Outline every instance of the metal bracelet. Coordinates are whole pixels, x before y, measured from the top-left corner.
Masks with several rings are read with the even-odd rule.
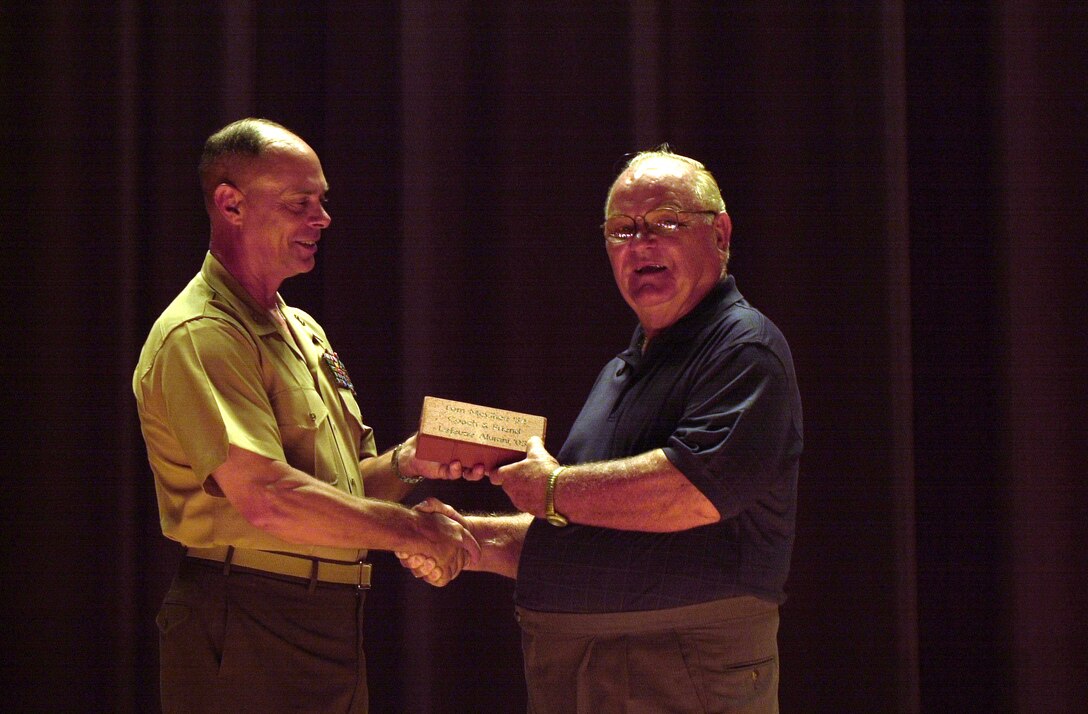
[[[405,442],[402,442],[393,448],[391,458],[392,471],[397,478],[404,483],[411,485],[418,484],[424,480],[424,476],[408,476],[402,473],[399,467],[399,457],[400,451]]]

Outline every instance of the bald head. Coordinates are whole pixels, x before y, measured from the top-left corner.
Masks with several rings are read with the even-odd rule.
[[[198,168],[204,202],[209,214],[213,213],[215,188],[221,184],[240,185],[261,159],[271,153],[281,151],[309,151],[308,145],[299,137],[278,123],[263,118],[246,118],[234,122],[214,133],[206,140]]]
[[[637,153],[626,165],[610,189],[605,206],[605,216],[609,215],[614,193],[621,186],[644,180],[650,176],[671,176],[678,185],[684,185],[702,207],[722,212],[726,210],[726,206],[717,183],[710,171],[699,161],[672,152],[666,144],[656,149]]]

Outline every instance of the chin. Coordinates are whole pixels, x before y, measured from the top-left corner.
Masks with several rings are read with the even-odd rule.
[[[677,296],[674,291],[665,291],[645,286],[638,290],[629,291],[627,295],[627,299],[630,304],[637,309],[652,309],[669,304],[675,300]]]

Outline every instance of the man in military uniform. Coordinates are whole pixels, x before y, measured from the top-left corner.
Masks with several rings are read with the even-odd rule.
[[[452,576],[479,554],[478,544],[462,526],[445,516],[410,510],[394,502],[407,491],[416,474],[458,476],[460,464],[440,466],[414,459],[414,437],[379,457],[371,429],[364,424],[349,374],[318,323],[303,311],[287,306],[277,291],[285,279],[312,270],[322,232],[332,221],[325,205],[328,187],[317,154],[300,138],[280,125],[261,119],[244,119],[229,125],[207,139],[198,172],[211,225],[210,249],[202,268],[152,326],[132,382],[157,493],[162,531],[187,549],[159,615],[163,711],[277,711],[366,712],[367,690],[362,634],[364,594],[370,583],[369,548],[418,553],[436,566],[435,583]]]

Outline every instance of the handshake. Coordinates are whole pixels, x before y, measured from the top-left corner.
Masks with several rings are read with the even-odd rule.
[[[462,570],[488,571],[515,578],[522,536],[533,515],[544,515],[546,486],[550,473],[559,465],[545,448],[540,436],[529,437],[524,459],[489,470],[481,463],[468,467],[456,460],[443,464],[419,458],[416,451],[417,437],[413,436],[396,451],[397,462],[393,466],[394,472],[436,480],[463,480],[476,481],[486,478],[503,489],[520,513],[512,516],[467,516],[435,498],[429,498],[412,508],[425,547],[416,552],[394,551],[401,564],[418,578],[440,588],[457,577]]]

